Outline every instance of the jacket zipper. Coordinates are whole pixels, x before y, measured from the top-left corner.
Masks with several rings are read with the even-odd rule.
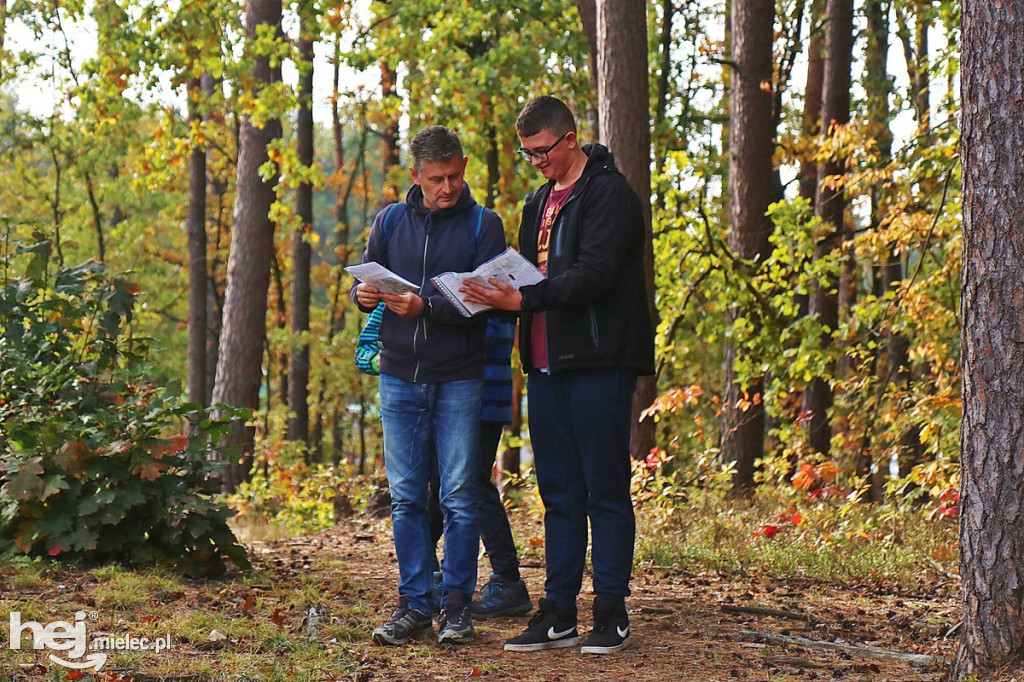
[[[578,192],[574,192],[563,204],[559,211],[556,221],[552,228],[553,232],[558,227],[555,237],[555,256],[560,257],[562,250],[562,240],[563,230],[560,229],[563,222],[564,210],[570,203],[578,198],[586,188],[593,176],[591,175],[586,178],[583,185]],[[545,344],[547,351],[548,371],[552,370],[552,348],[549,337],[549,326],[545,318]],[[596,340],[597,335],[596,326],[596,322],[591,308],[591,319],[592,335],[595,340],[595,346],[597,345]],[[537,230],[538,236],[540,229],[540,218],[538,218]],[[550,195],[550,191],[548,195],[545,199],[545,205]],[[550,271],[550,255],[549,257],[549,273]]]
[[[413,347],[414,355],[416,359],[416,365],[413,378],[413,383],[417,383],[420,367],[420,358],[417,347],[417,341],[421,327],[425,342],[427,339],[427,326],[424,318],[421,315],[417,320],[417,324],[414,330]],[[422,296],[426,280],[427,252],[429,241],[429,228],[425,226],[425,235],[422,262],[422,275],[419,293]],[[430,221],[429,214],[426,222]]]

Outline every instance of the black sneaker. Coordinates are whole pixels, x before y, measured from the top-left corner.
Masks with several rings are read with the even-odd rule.
[[[467,597],[457,593],[448,593],[445,598],[440,617],[439,627],[438,642],[442,644],[446,643],[457,644],[468,643],[475,635],[475,630],[472,623],[472,617]]]
[[[397,607],[386,622],[373,631],[372,637],[375,642],[381,645],[402,645],[412,638],[422,637],[434,631],[431,616],[419,610],[409,608],[407,599],[404,595],[399,597],[399,602]]]
[[[608,654],[620,651],[628,647],[630,643],[630,631],[628,617],[622,597],[612,597],[601,595],[596,595],[593,607],[593,629],[581,648],[581,652],[592,654]]]
[[[505,616],[515,616],[528,614],[532,609],[533,605],[523,580],[509,581],[504,580],[499,576],[493,573],[482,589],[479,599],[472,601],[471,606],[472,613],[475,618],[484,619]]]
[[[516,652],[528,652],[575,646],[580,641],[577,629],[577,616],[575,606],[569,609],[558,610],[553,602],[546,598],[541,598],[538,602],[539,611],[532,617],[525,632],[518,636],[508,640],[504,645],[504,650]]]

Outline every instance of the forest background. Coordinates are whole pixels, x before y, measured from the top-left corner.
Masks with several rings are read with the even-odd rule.
[[[383,480],[375,380],[357,372],[351,358],[363,316],[348,302],[345,266],[358,260],[372,217],[409,185],[404,144],[420,126],[441,122],[457,130],[470,157],[466,178],[478,201],[499,213],[514,244],[522,198],[540,179],[516,153],[515,116],[532,96],[551,93],[568,101],[579,117],[581,139],[608,143],[633,186],[650,198],[650,276],[657,316],[657,376],[638,391],[634,490],[643,528],[638,555],[664,565],[751,567],[834,578],[956,574],[961,402],[960,332],[961,174],[958,156],[960,5],[938,0],[657,1],[648,3],[568,1],[220,2],[1,0],[0,5],[0,216],[4,330],[0,382],[0,528],[14,553],[76,559],[174,563],[200,575],[246,560],[225,524],[228,503],[250,525],[269,522],[291,534],[330,527],[352,508],[371,507]],[[528,463],[528,418],[518,376],[516,418],[506,434],[498,467],[509,505],[536,505]],[[163,544],[122,532],[125,518],[167,506]],[[216,497],[206,474],[214,463],[224,498]]]

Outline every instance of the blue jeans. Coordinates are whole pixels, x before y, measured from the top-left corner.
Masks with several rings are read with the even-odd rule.
[[[394,543],[400,571],[399,593],[407,597],[410,607],[429,613],[433,555],[428,508],[428,490],[432,453],[436,449],[440,480],[440,502],[444,517],[444,591],[470,596],[475,588],[477,575],[478,529],[476,458],[482,400],[483,379],[433,383],[412,383],[381,373],[379,387],[384,441],[386,470],[392,498],[392,516]]]
[[[593,586],[595,594],[617,597],[629,596],[635,533],[635,523],[630,491],[631,471],[629,447],[632,397],[636,382],[635,374],[620,370],[592,370],[553,375],[531,372],[528,379],[529,422],[538,487],[545,509],[546,595],[559,609],[573,606],[581,589],[587,549],[589,519],[592,537]]]

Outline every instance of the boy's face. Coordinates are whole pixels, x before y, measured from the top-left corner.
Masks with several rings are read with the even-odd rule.
[[[576,134],[570,131],[560,135],[544,128],[540,133],[530,136],[519,136],[521,148],[529,157],[529,162],[543,174],[546,179],[558,179],[564,176],[570,169],[574,160],[573,153],[576,142]]]

